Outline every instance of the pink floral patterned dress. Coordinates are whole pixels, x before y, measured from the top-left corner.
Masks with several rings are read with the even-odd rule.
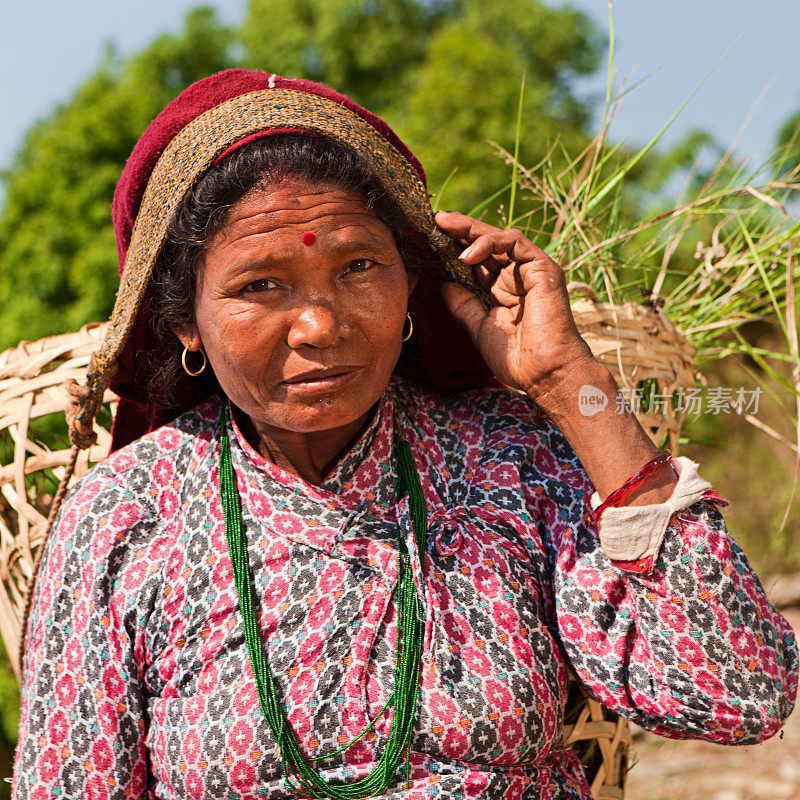
[[[634,532],[658,552],[606,555],[601,532],[588,520],[594,488],[563,434],[522,396],[496,389],[443,397],[393,379],[367,431],[320,486],[312,485],[266,462],[229,422],[233,461],[242,501],[262,639],[290,721],[309,757],[331,753],[361,733],[386,702],[392,690],[396,641],[398,528],[406,539],[425,614],[421,691],[408,774],[404,763],[385,796],[403,798],[589,799],[589,790],[576,758],[562,743],[562,720],[568,664],[594,697],[640,725],[663,735],[738,744],[756,742],[775,733],[793,708],[798,678],[797,644],[786,621],[770,605],[743,553],[727,533],[719,495],[709,488],[668,510],[663,532]],[[277,747],[259,708],[227,548],[218,481],[220,400],[216,397],[116,453],[85,475],[72,489],[46,547],[29,627],[20,732],[12,791],[15,800],[156,798],[253,800],[290,797]],[[393,426],[399,425],[413,452],[430,515],[428,550],[421,565],[414,549],[407,497],[397,498]],[[365,737],[339,755],[316,763],[330,782],[368,774],[382,751],[391,721],[391,707]]]

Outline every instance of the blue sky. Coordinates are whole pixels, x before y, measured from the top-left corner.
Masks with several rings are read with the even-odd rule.
[[[800,2],[796,0],[765,0],[758,4],[741,0],[617,0],[614,4],[617,84],[627,79],[628,85],[644,78],[643,82],[623,99],[612,129],[613,138],[629,137],[637,143],[648,140],[692,92],[713,67],[713,72],[682,114],[663,143],[674,142],[686,129],[705,128],[726,148],[737,140],[736,153],[759,163],[772,152],[780,125],[800,107],[800,71],[796,65],[797,32],[800,28]],[[572,0],[572,4],[589,13],[607,32],[608,28],[607,3],[603,0]],[[605,88],[604,76],[588,83],[596,91]]]
[[[738,140],[737,154],[759,161],[771,151],[779,124],[800,106],[800,73],[794,56],[800,21],[799,0],[764,0],[759,4],[743,0],[618,0],[615,4],[617,81],[647,79],[623,100],[611,136],[639,143],[646,141],[684,100],[727,49],[734,46],[678,120],[666,144],[693,126],[710,130],[724,146],[732,143],[755,103],[757,112]],[[66,3],[55,0],[4,0],[0,38],[0,98],[5,113],[0,132],[0,168],[7,166],[27,127],[69,96],[96,65],[107,42],[113,42],[122,53],[133,52],[160,32],[179,30],[185,10],[198,4],[192,0],[75,0]],[[246,0],[211,0],[223,20],[234,23],[242,18]],[[572,4],[582,8],[607,30],[607,3],[603,0],[572,0]],[[578,84],[579,92],[599,96],[605,92],[605,74]]]

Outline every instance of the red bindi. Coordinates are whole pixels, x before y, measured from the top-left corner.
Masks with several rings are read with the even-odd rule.
[[[310,246],[316,243],[316,235],[312,232],[307,232],[303,234],[302,239],[303,243],[307,246]]]

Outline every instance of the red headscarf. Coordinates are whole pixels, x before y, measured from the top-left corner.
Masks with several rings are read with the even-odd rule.
[[[392,145],[412,167],[425,185],[425,174],[419,162],[386,123],[345,96],[315,82],[287,78],[259,71],[230,69],[193,83],[167,106],[148,127],[135,146],[116,187],[112,208],[121,274],[123,269],[134,226],[150,176],[162,154],[184,127],[204,113],[238,96],[261,90],[289,89],[324,98],[345,107],[363,120]],[[457,390],[493,383],[492,376],[467,335],[449,313],[439,295],[436,284],[448,279],[442,269],[432,281],[420,281],[410,300],[409,308],[414,324],[414,362],[419,365],[420,377],[444,390]],[[178,390],[180,405],[164,407],[150,396],[147,388],[146,371],[156,343],[151,328],[152,298],[148,290],[137,314],[131,333],[118,360],[118,369],[110,385],[120,398],[112,433],[112,451],[165,423],[202,400],[209,393],[208,383],[186,381]],[[230,147],[220,158],[255,137],[299,129],[288,127],[272,128],[244,138]],[[423,235],[416,235],[415,242],[429,254],[432,262],[437,260]]]

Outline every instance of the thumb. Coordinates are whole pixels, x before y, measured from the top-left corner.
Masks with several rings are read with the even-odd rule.
[[[483,304],[471,291],[457,283],[449,282],[442,285],[440,291],[445,304],[455,319],[466,329],[473,341],[477,343],[478,332],[488,313]]]

